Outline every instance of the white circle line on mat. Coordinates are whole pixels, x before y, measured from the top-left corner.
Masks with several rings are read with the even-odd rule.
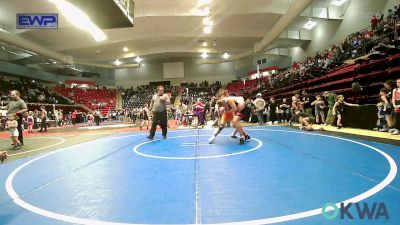
[[[145,157],[150,158],[162,159],[171,160],[184,160],[205,159],[211,159],[227,157],[244,154],[249,153],[253,151],[255,151],[261,148],[263,144],[259,139],[253,138],[250,140],[254,140],[258,142],[257,146],[250,149],[238,152],[227,154],[215,155],[207,156],[187,157],[178,157],[160,156],[147,154],[143,153],[138,150],[139,147],[152,142],[159,141],[161,140],[152,140],[141,143],[135,146],[134,146],[133,150],[135,154]],[[209,137],[209,135],[187,135],[185,136],[179,136],[169,137],[168,139],[180,138],[189,137],[205,136]],[[222,136],[230,136],[228,135],[219,135]]]
[[[34,139],[51,139],[60,140],[60,141],[54,144],[49,145],[42,147],[31,150],[29,150],[17,153],[9,154],[9,156],[12,156],[24,154],[38,151],[49,148],[55,146],[59,145],[65,142],[66,140],[65,138],[57,137],[37,137]],[[32,139],[34,138],[29,138]]]

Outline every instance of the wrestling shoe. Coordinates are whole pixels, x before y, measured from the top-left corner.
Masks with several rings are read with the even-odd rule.
[[[241,137],[240,138],[239,145],[243,145],[245,142],[245,137],[243,136]]]
[[[237,138],[236,133],[235,132],[237,131],[233,131],[230,136],[232,137],[230,138]]]
[[[148,135],[150,136],[147,136],[148,139],[153,140],[154,136]]]
[[[213,136],[208,139],[208,143],[211,144],[215,142],[216,136],[213,135]]]

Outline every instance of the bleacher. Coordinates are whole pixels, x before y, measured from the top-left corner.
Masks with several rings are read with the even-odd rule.
[[[400,49],[398,35],[393,31],[400,28],[396,21],[389,25],[386,21],[382,21],[381,26],[387,25],[396,27],[390,32],[379,32],[369,28],[353,33],[341,42],[340,47],[333,44],[327,49],[323,50],[312,57],[308,57],[304,62],[298,63],[294,62],[290,68],[281,70],[278,74],[272,75],[267,79],[266,77],[259,79],[232,82],[227,85],[227,89],[234,94],[244,96],[247,98],[254,98],[257,92],[262,91],[265,99],[273,97],[277,99],[287,98],[304,90],[313,95],[320,94],[325,91],[332,91],[339,94],[345,94],[348,99],[361,103],[370,103],[375,104],[380,89],[385,81],[398,78],[400,69]],[[355,82],[360,84],[362,91],[353,91],[352,86]],[[356,46],[353,42],[356,38],[358,41]]]
[[[0,90],[1,100],[7,102],[10,100],[8,95],[11,90],[17,90],[21,93],[21,97],[28,103],[59,104],[70,105],[74,104],[72,102],[48,88],[44,87],[39,83],[31,80],[22,78],[18,80],[12,79],[14,80],[9,80],[3,77],[0,80]]]
[[[68,98],[72,99],[77,103],[82,104],[92,110],[99,110],[103,115],[107,115],[110,110],[115,110],[116,96],[116,90],[100,89],[89,89],[71,88],[67,88],[57,87],[55,90],[62,95]]]
[[[279,98],[289,97],[297,93],[306,88],[311,93],[320,94],[324,91],[331,91],[336,93],[345,94],[352,100],[360,101],[363,103],[374,103],[378,96],[379,90],[386,80],[395,79],[400,77],[400,53],[387,56],[382,59],[376,60],[367,59],[362,61],[363,62],[344,66],[329,71],[326,75],[307,80],[294,84],[288,86],[265,92],[263,97],[268,98],[272,97]],[[354,93],[352,89],[352,82],[358,82],[363,87],[363,91],[359,93]]]

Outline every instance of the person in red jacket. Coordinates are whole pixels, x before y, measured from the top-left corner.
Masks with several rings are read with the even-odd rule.
[[[371,25],[372,29],[376,29],[378,25],[379,21],[375,14],[371,17]]]
[[[77,110],[74,110],[71,116],[71,119],[72,121],[74,127],[76,123],[77,114]]]

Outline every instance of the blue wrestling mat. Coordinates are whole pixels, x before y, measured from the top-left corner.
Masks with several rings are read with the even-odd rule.
[[[198,130],[170,131],[165,141],[158,132],[154,141],[146,139],[147,133],[121,133],[72,146],[48,153],[10,162],[0,166],[0,224],[17,225],[101,224],[108,225],[137,224],[271,224],[276,223],[294,225],[342,224],[366,225],[371,224],[400,224],[400,180],[397,174],[397,165],[400,161],[400,148],[396,146],[302,131],[281,127],[255,127],[246,129],[252,138],[243,145],[238,145],[239,140],[230,137],[231,129],[224,130],[214,144],[208,144],[207,140],[214,130]],[[346,209],[340,208],[342,202]],[[361,219],[360,212],[365,214]]]

